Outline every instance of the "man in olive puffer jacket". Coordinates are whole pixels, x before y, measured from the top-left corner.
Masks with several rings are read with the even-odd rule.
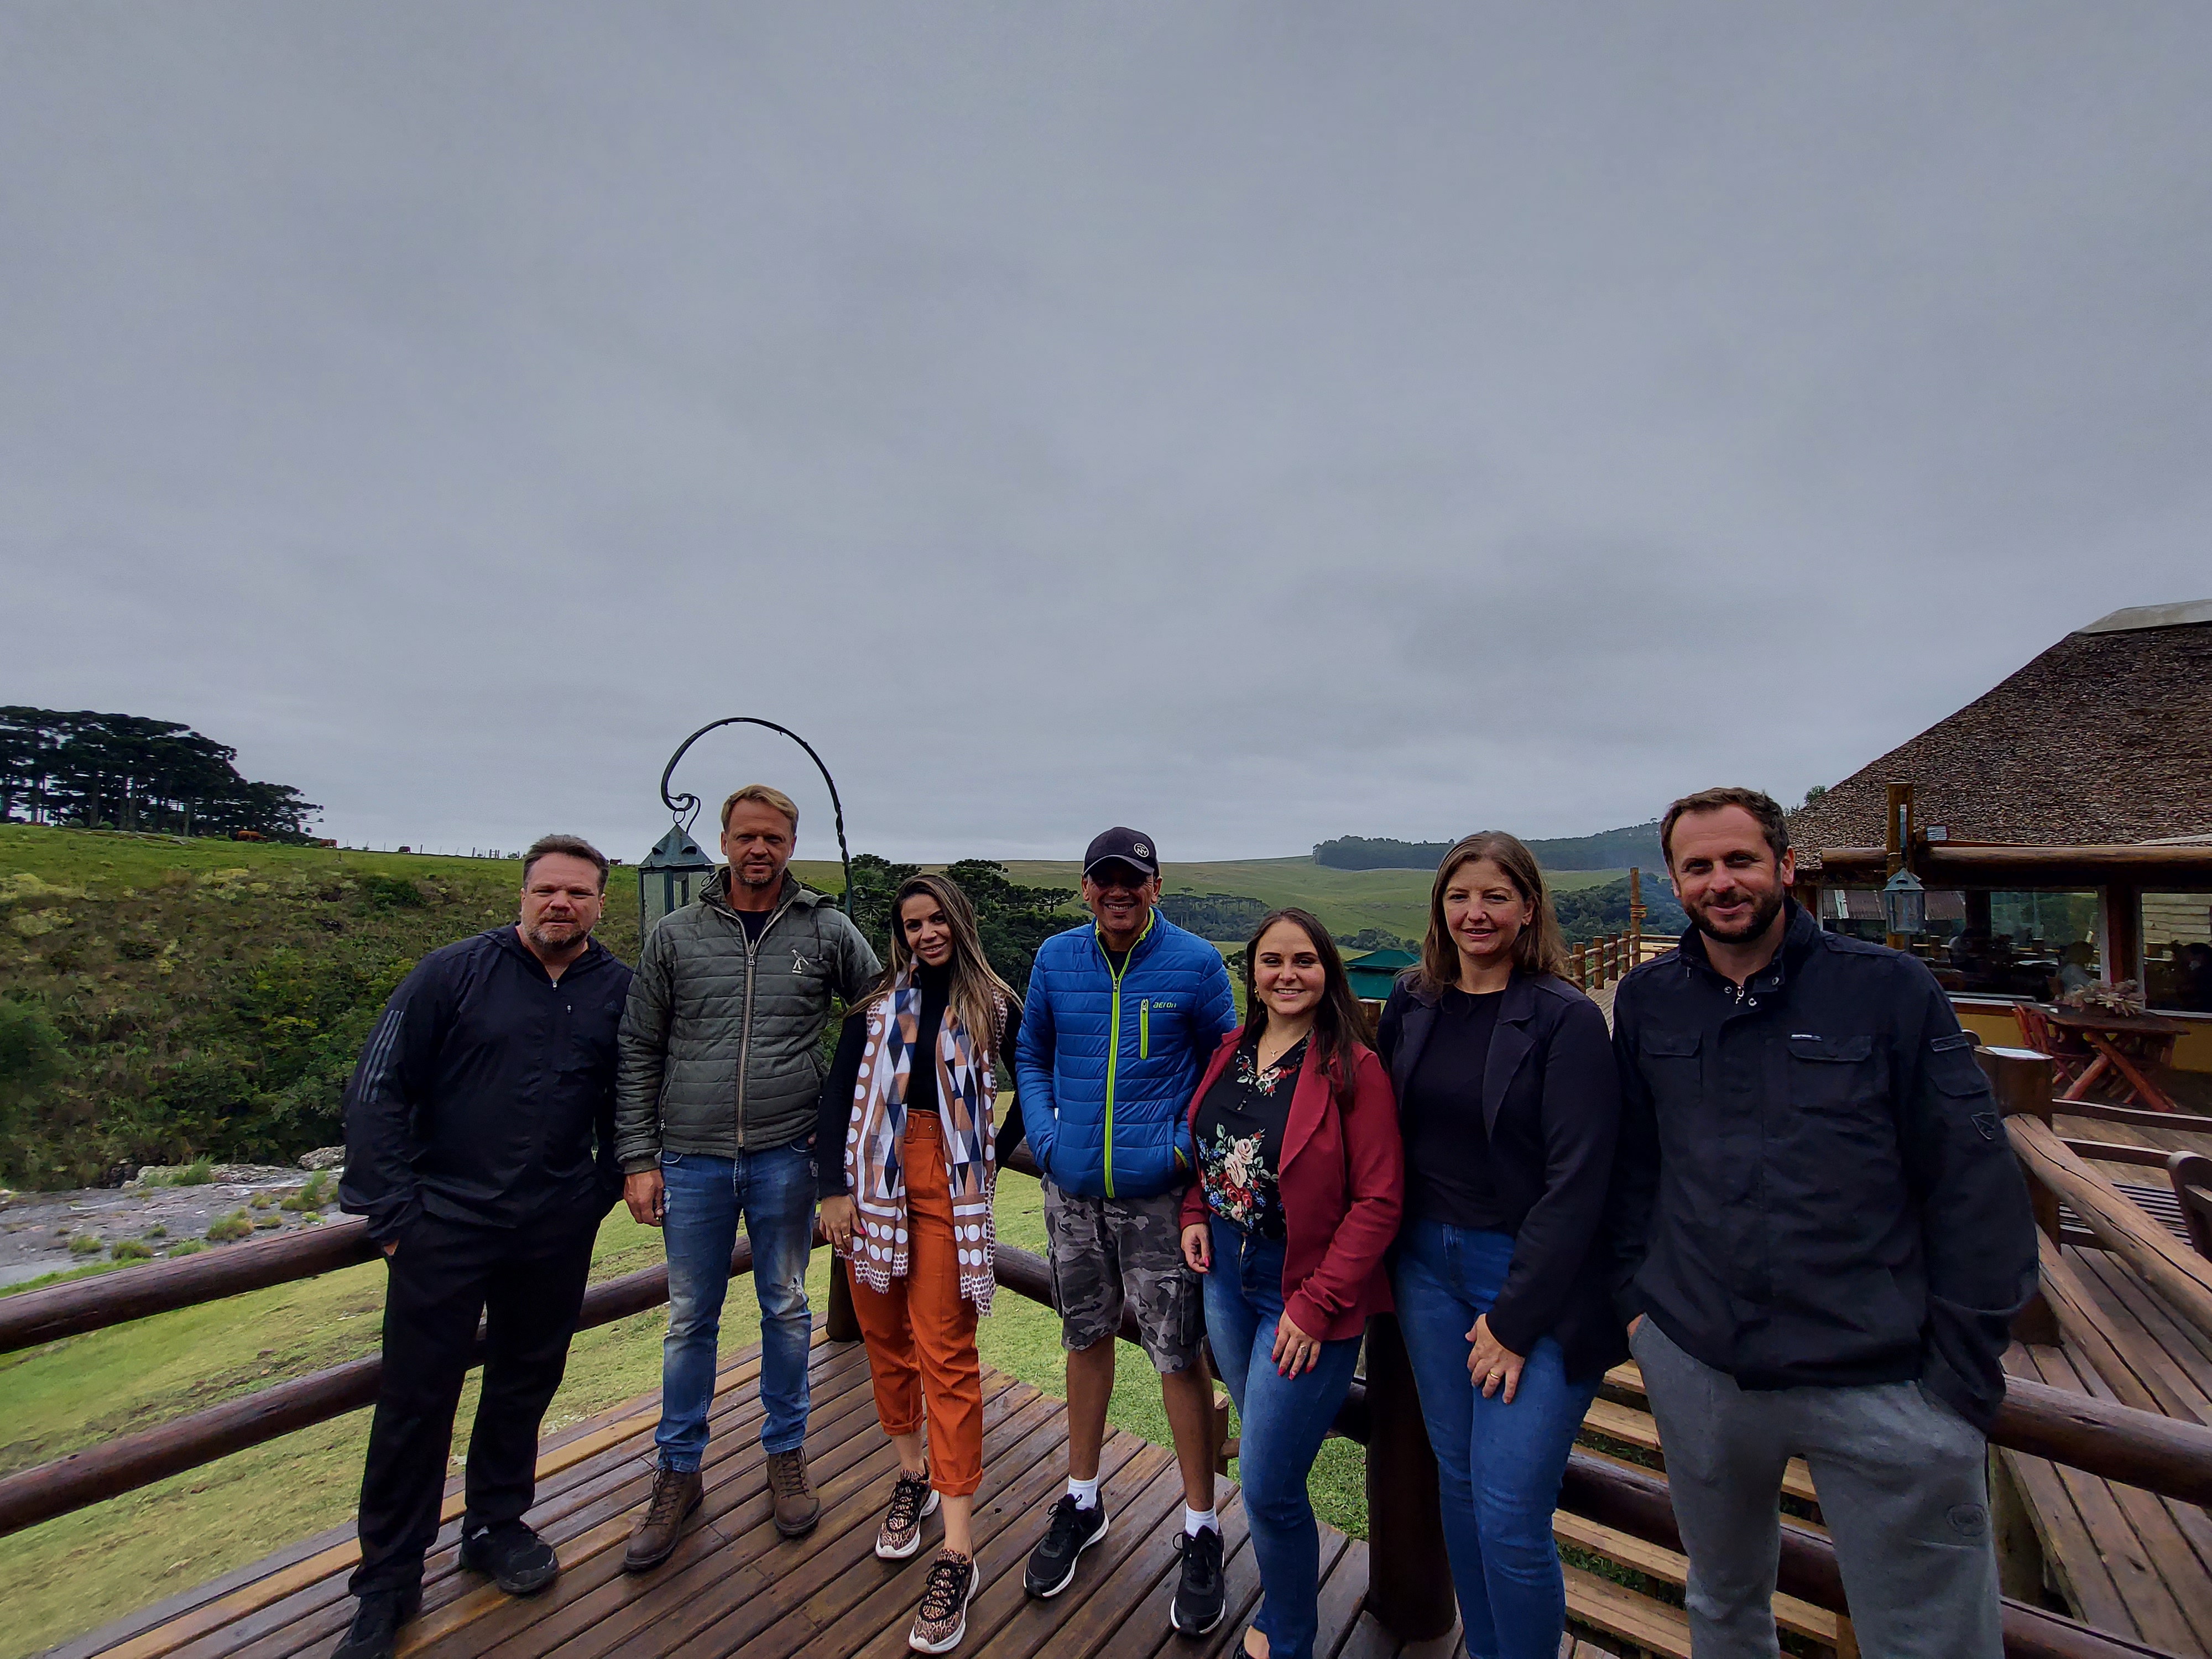
[[[847,915],[788,874],[798,813],[787,796],[761,784],[733,793],[723,805],[721,847],[728,860],[695,902],[668,915],[644,941],[619,1032],[616,1152],[624,1175],[624,1199],[639,1223],[663,1227],[669,1265],[670,1327],[665,1347],[658,1475],[624,1560],[628,1571],[644,1571],[668,1557],[700,1499],[721,1312],[740,1213],[750,1241],[761,1314],[763,1433],[777,1527],[788,1537],[810,1531],[820,1513],[804,1461],[811,1318],[804,1283],[810,1250],[815,1187],[811,1139],[823,1074],[817,1046],[836,998],[852,1002],[881,970],[873,951]]]

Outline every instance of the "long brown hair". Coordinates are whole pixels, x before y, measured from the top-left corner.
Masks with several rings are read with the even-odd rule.
[[[1018,996],[991,965],[981,945],[979,927],[971,902],[956,882],[939,873],[917,873],[901,883],[892,901],[889,965],[860,1000],[864,1003],[881,995],[915,963],[915,954],[903,933],[902,904],[912,896],[929,896],[939,906],[950,925],[952,945],[948,1004],[979,1051],[990,1052],[994,1068],[1000,1058],[995,1051],[999,1037],[998,1008],[1002,1005],[1010,1012],[1019,1004]]]
[[[1348,1074],[1349,1053],[1355,1045],[1371,1046],[1372,1038],[1366,1012],[1352,989],[1340,952],[1325,927],[1310,913],[1300,908],[1286,907],[1269,912],[1254,932],[1243,954],[1248,1036],[1256,1042],[1266,1029],[1267,1011],[1255,984],[1256,951],[1259,942],[1278,922],[1291,921],[1306,933],[1324,968],[1324,985],[1314,1025],[1316,1056],[1340,1079]]]
[[[1444,921],[1443,896],[1455,871],[1469,862],[1486,858],[1498,866],[1531,910],[1530,917],[1513,943],[1512,956],[1515,968],[1528,974],[1564,975],[1568,965],[1567,952],[1549,893],[1535,857],[1519,838],[1503,831],[1482,831],[1466,836],[1451,848],[1439,865],[1431,889],[1429,923],[1419,964],[1410,973],[1415,989],[1431,998],[1459,981],[1462,958]]]

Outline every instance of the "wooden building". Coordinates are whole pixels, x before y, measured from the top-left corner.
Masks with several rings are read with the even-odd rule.
[[[2010,1024],[2012,1002],[2042,999],[2080,981],[2137,981],[2154,1011],[2189,1025],[2172,1055],[2176,1066],[2212,1072],[2212,600],[2120,610],[2069,635],[1972,702],[1868,764],[1791,815],[1806,896],[1832,929],[1881,934],[1877,890],[1901,861],[1928,886],[1928,932],[1914,943],[1954,991],[1963,1017],[1993,1042]],[[1910,822],[1900,829],[1888,823],[1893,785],[1910,786]]]

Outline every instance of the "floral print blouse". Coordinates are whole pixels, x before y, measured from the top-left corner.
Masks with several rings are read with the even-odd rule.
[[[1210,1213],[1265,1238],[1283,1238],[1285,1227],[1277,1182],[1289,1109],[1309,1041],[1302,1038],[1263,1072],[1257,1066],[1256,1039],[1247,1037],[1200,1103],[1194,1125],[1201,1190]]]

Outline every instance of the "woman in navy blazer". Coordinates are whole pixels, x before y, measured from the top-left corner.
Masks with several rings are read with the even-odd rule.
[[[1619,1083],[1603,1015],[1563,976],[1565,952],[1540,868],[1526,847],[1512,836],[1485,831],[1458,842],[1438,867],[1422,960],[1395,987],[1382,1017],[1377,1044],[1396,1089],[1407,1170],[1406,1215],[1394,1263],[1397,1311],[1437,1466],[1446,1540],[1470,1659],[1552,1659],[1564,1628],[1565,1597],[1551,1523],[1566,1456],[1605,1370],[1626,1354],[1597,1244],[1608,1192],[1620,1112]]]

